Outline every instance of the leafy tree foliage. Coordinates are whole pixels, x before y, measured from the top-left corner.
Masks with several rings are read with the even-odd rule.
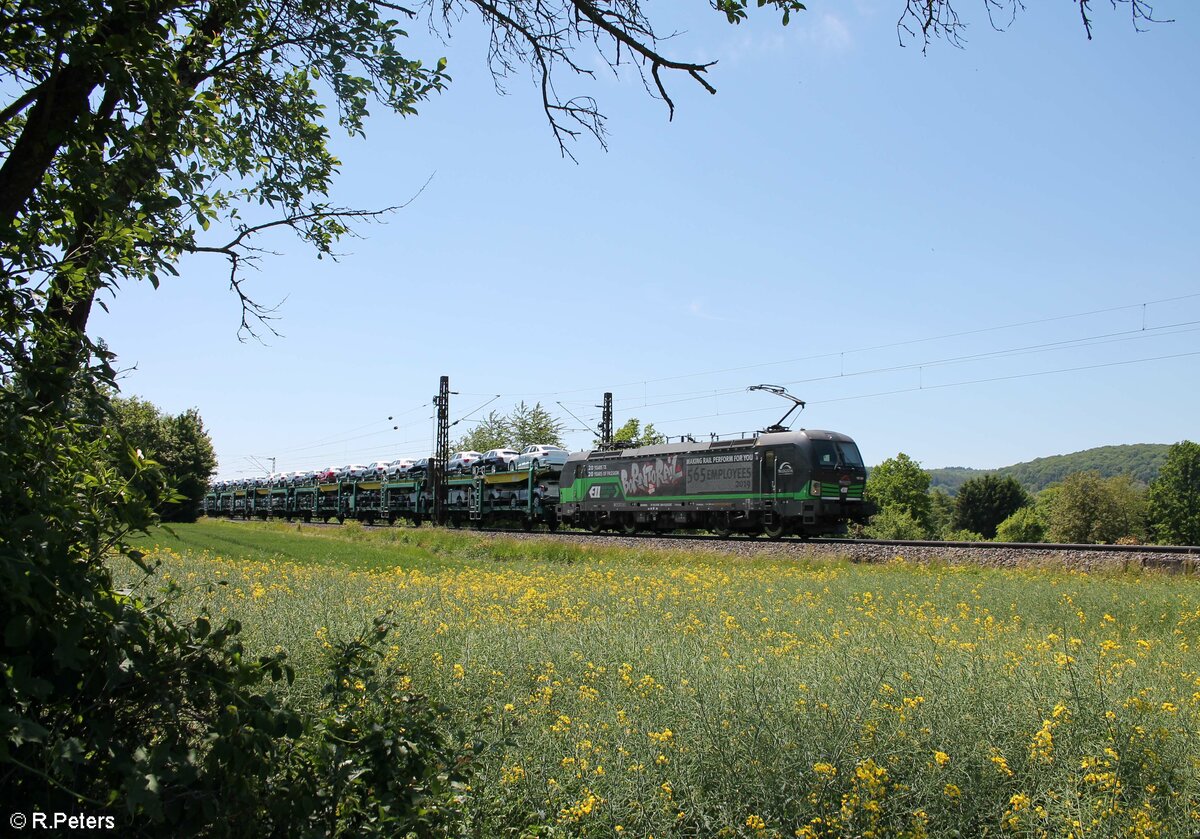
[[[913,538],[924,538],[930,531],[932,510],[929,492],[930,476],[905,453],[901,452],[893,458],[888,459],[871,469],[866,488],[866,500],[876,503],[881,513],[890,510],[907,514],[920,528],[922,536]]]
[[[1024,486],[1034,489],[1041,489],[1074,473],[1093,470],[1102,477],[1127,476],[1141,483],[1148,483],[1157,475],[1167,455],[1168,446],[1158,444],[1132,444],[1127,445],[1099,447],[1071,454],[1040,458],[998,470],[999,474],[1013,477]]]
[[[951,542],[976,542],[985,541],[985,537],[981,534],[975,531],[965,528],[957,529],[951,528],[943,533],[940,538],[944,541]]]
[[[529,407],[523,400],[508,415],[501,415],[493,411],[472,430],[454,442],[452,448],[456,450],[471,450],[483,452],[491,449],[508,447],[518,449],[535,444],[562,445],[562,434],[566,424],[554,417],[539,403]]]
[[[512,447],[511,438],[511,429],[508,417],[504,416],[492,411],[471,430],[451,444],[451,449],[457,451],[472,451],[485,452],[492,449]]]
[[[44,314],[82,333],[98,290],[132,280],[160,281],[185,253],[213,253],[229,260],[231,285],[241,294],[241,264],[257,255],[252,237],[268,228],[289,228],[325,255],[353,221],[373,213],[331,206],[326,197],[338,162],[330,150],[324,110],[331,104],[340,125],[352,135],[362,135],[371,100],[400,115],[414,115],[418,104],[447,85],[444,59],[429,65],[401,53],[406,33],[395,17],[417,13],[383,0],[144,0],[110,5],[81,0],[33,0],[0,8],[0,77],[5,93],[0,118],[0,258],[6,283],[36,278],[48,288]],[[448,22],[468,13],[478,14],[492,30],[490,57],[499,76],[526,62],[541,76],[544,110],[561,145],[583,131],[603,139],[603,116],[591,97],[558,97],[554,72],[590,73],[570,56],[577,43],[592,43],[611,65],[631,63],[651,71],[655,90],[670,104],[661,71],[684,73],[711,90],[705,76],[710,65],[675,60],[659,52],[654,27],[634,0],[596,6],[588,0],[572,0],[555,6],[518,0],[428,4]],[[244,328],[270,314],[243,294]],[[745,18],[745,2],[722,2],[719,9],[733,23]],[[797,0],[765,0],[785,16],[803,7]],[[209,230],[214,221],[226,232],[222,237]]]
[[[212,444],[197,409],[190,409],[174,417],[164,414],[150,402],[133,397],[125,398],[118,397],[111,400],[117,425],[125,444],[136,447],[146,457],[156,461],[165,476],[168,487],[180,495],[181,499],[166,502],[158,512],[164,521],[195,521],[200,504],[207,489],[209,479],[217,463]]]
[[[126,539],[155,522],[151,510],[170,494],[161,468],[122,439],[108,395],[112,369],[101,355],[94,366],[77,371],[44,362],[74,351],[76,336],[64,334],[56,351],[29,359],[0,386],[0,434],[5,442],[0,480],[0,602],[0,797],[9,811],[103,809],[127,820],[119,832],[149,835],[289,835],[384,832],[434,834],[444,827],[452,802],[450,785],[461,779],[459,747],[438,733],[431,706],[419,696],[394,697],[381,686],[396,683],[394,674],[377,672],[385,622],[331,650],[326,701],[310,712],[291,710],[273,688],[292,676],[282,653],[253,659],[242,646],[236,622],[215,623],[206,614],[182,624],[168,617],[174,589],[162,600],[115,591],[109,561],[144,562]],[[344,684],[348,672],[374,692],[348,700]]]
[[[1106,544],[1121,541],[1141,541],[1145,534],[1145,492],[1126,477],[1103,478],[1095,472],[1084,472],[1068,476],[1054,494],[1049,507],[1048,539],[1053,542],[1085,544]]]
[[[1023,487],[1036,492],[1076,472],[1094,471],[1105,477],[1127,475],[1139,482],[1148,483],[1156,477],[1166,459],[1169,447],[1161,444],[1133,444],[1100,447],[1070,454],[1051,456],[1000,468],[990,473],[1016,479]],[[990,472],[963,467],[949,467],[930,470],[932,486],[955,494],[966,481],[983,476]]]
[[[925,527],[919,522],[906,510],[894,506],[885,508],[872,517],[862,532],[865,537],[873,539],[894,540],[924,540],[927,534]]]
[[[1037,510],[1034,506],[1026,506],[1017,510],[998,525],[995,537],[998,541],[1018,543],[1034,543],[1043,541],[1046,531],[1045,524]]]
[[[566,423],[554,417],[539,403],[529,407],[523,400],[513,409],[508,418],[511,438],[515,447],[519,449],[533,444],[543,444],[562,445],[562,435]]]
[[[1016,511],[1030,502],[1029,496],[1017,481],[1011,477],[1000,477],[993,474],[966,481],[961,487],[955,500],[954,529],[975,531],[988,539],[995,536],[998,525]]]
[[[647,423],[643,429],[640,422],[637,418],[631,418],[613,433],[613,442],[615,446],[623,448],[633,448],[661,444],[666,442],[666,437],[656,431],[652,423]]]
[[[1162,544],[1200,545],[1200,444],[1186,440],[1172,446],[1157,479],[1150,485],[1148,514],[1155,539]]]
[[[953,498],[940,488],[935,488],[929,492],[930,502],[930,534],[933,538],[942,539],[946,538],[944,534],[953,530],[953,523],[955,508]]]

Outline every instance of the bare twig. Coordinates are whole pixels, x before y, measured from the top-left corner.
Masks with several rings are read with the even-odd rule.
[[[262,326],[277,338],[281,335],[271,324],[284,301],[268,306],[258,303],[244,289],[245,278],[241,270],[246,266],[253,266],[261,256],[272,252],[251,245],[250,240],[263,233],[280,228],[289,228],[305,238],[311,238],[317,227],[333,223],[343,229],[338,232],[354,234],[348,225],[355,222],[371,222],[407,207],[421,195],[432,180],[432,176],[404,203],[377,210],[356,210],[318,206],[308,211],[295,213],[270,221],[254,225],[238,225],[235,236],[224,244],[214,245],[183,244],[182,250],[189,253],[219,254],[229,261],[229,288],[237,295],[241,309],[241,320],[238,332],[240,341],[248,338],[261,339],[254,324]],[[338,255],[321,243],[320,249],[336,260]]]

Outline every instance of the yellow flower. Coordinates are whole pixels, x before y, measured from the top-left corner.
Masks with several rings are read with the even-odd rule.
[[[814,773],[827,777],[833,777],[837,775],[837,768],[830,763],[818,762],[812,766]]]
[[[766,826],[765,821],[758,815],[753,814],[748,816],[745,823],[749,827],[754,830],[765,830]]]
[[[944,766],[951,760],[948,754],[940,750],[934,752],[934,761],[940,766]]]
[[[1030,759],[1042,763],[1053,763],[1053,737],[1052,730],[1054,723],[1050,720],[1045,720],[1041,728],[1034,734],[1030,746]]]
[[[961,791],[959,787],[952,783],[947,783],[944,788],[943,793],[947,798],[956,799],[960,797]]]

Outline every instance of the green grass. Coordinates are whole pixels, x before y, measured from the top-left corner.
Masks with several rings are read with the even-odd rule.
[[[416,686],[452,708],[445,724],[474,726],[488,745],[463,803],[464,830],[474,835],[739,836],[1118,836],[1191,835],[1199,824],[1200,766],[1200,589],[1194,579],[1167,575],[852,564],[840,561],[762,559],[617,548],[420,529],[318,528],[203,522],[146,540],[162,564],[156,586],[168,579],[184,588],[174,607],[185,618],[201,610],[242,620],[250,648],[287,649],[300,674],[292,699],[310,702],[322,650],[330,638],[349,636],[378,613],[390,611],[398,623],[386,659]]]

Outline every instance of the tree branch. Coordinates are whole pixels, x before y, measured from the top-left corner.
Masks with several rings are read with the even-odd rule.
[[[241,273],[242,265],[255,263],[261,254],[271,253],[263,249],[250,246],[249,240],[262,233],[281,228],[288,228],[309,239],[315,228],[326,225],[336,226],[340,232],[354,234],[348,224],[357,221],[375,221],[384,216],[406,208],[422,194],[432,180],[432,176],[404,203],[375,210],[356,210],[318,206],[306,212],[294,213],[278,219],[254,225],[239,225],[235,237],[220,245],[177,244],[184,252],[196,254],[218,254],[229,260],[230,269],[229,278],[230,289],[238,296],[241,312],[241,322],[238,330],[239,340],[244,341],[248,338],[261,339],[253,324],[258,323],[276,337],[281,335],[270,323],[284,301],[268,307],[258,303],[243,289],[244,277]],[[321,250],[337,260],[337,255],[326,247]]]
[[[674,104],[666,92],[659,75],[659,68],[685,71],[711,94],[716,94],[716,89],[700,75],[717,62],[701,64],[674,61],[663,56],[646,44],[629,35],[629,20],[618,17],[627,25],[619,26],[611,22],[587,0],[572,0],[573,6],[595,25],[610,35],[618,44],[622,44],[644,60],[651,62],[651,71],[659,92],[669,108],[669,119],[673,118]],[[654,40],[653,33],[648,32],[650,42]]]

